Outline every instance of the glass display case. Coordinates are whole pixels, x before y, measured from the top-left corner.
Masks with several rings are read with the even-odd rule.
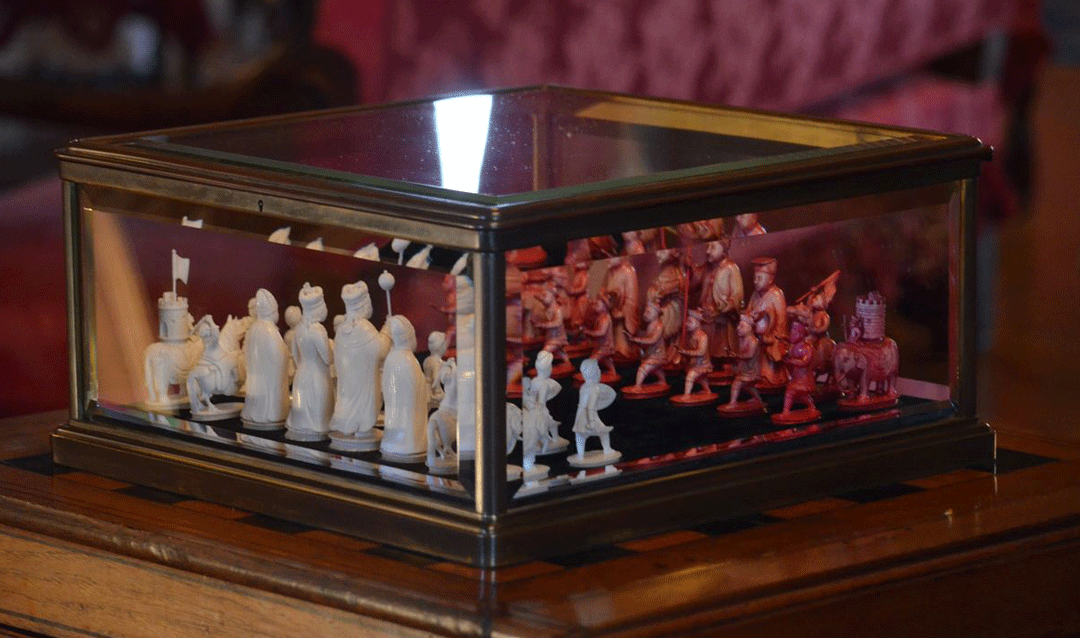
[[[57,463],[482,566],[504,564],[755,511],[813,497],[993,461],[994,433],[975,417],[973,366],[973,220],[976,175],[990,151],[975,138],[560,88],[537,87],[76,141],[59,153],[65,191],[71,369],[71,419],[52,439]]]

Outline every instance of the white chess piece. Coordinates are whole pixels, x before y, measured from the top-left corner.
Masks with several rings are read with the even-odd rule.
[[[299,306],[293,306],[286,307],[284,315],[287,329],[283,337],[288,355],[288,378],[290,386],[295,373],[295,360],[292,355],[292,345],[295,329],[300,323],[302,316]]]
[[[334,363],[337,379],[334,413],[330,423],[331,448],[348,451],[372,451],[378,448],[380,433],[374,429],[382,403],[380,370],[391,346],[387,325],[380,333],[369,320],[372,314],[372,304],[366,283],[361,281],[343,286],[341,295],[346,307],[346,313],[342,323],[335,332],[334,347]]]
[[[597,467],[613,463],[621,457],[621,453],[610,447],[610,433],[613,428],[604,424],[597,412],[607,407],[615,400],[616,393],[610,386],[600,383],[600,371],[596,360],[590,358],[583,361],[580,368],[585,383],[580,389],[579,401],[573,429],[576,441],[576,453],[569,456],[567,460],[570,465],[576,467]],[[601,440],[602,449],[585,452],[585,445],[588,437],[597,436]]]
[[[289,245],[290,241],[291,227],[283,227],[273,231],[267,240],[273,243]]]
[[[402,265],[404,258],[404,252],[411,243],[407,240],[396,238],[391,241],[391,248],[398,256],[398,265]]]
[[[524,417],[522,409],[516,405],[508,402],[506,405],[506,454],[509,456],[522,438]],[[522,467],[513,464],[507,463],[506,467],[508,480],[514,480],[520,478],[523,472]]]
[[[427,269],[430,264],[430,255],[434,246],[429,244],[423,248],[407,260],[405,265],[412,268],[423,269]]]
[[[455,262],[452,267],[449,274],[456,276],[463,273],[468,263],[469,253],[463,253]]]
[[[375,243],[371,242],[355,251],[353,255],[354,257],[373,261],[380,261],[379,250]]]
[[[410,321],[403,315],[391,315],[387,321],[392,342],[392,348],[384,362],[381,382],[385,408],[385,420],[384,435],[380,445],[380,451],[385,459],[393,462],[412,463],[424,461],[427,450],[426,434],[428,394],[426,381],[420,365],[415,356],[416,342],[415,331]]]
[[[195,326],[194,332],[203,342],[203,350],[199,360],[188,375],[187,386],[192,418],[201,421],[221,420],[236,417],[243,407],[243,402],[230,402],[215,404],[211,400],[214,395],[236,395],[241,383],[239,361],[241,354],[239,343],[245,321],[230,316],[224,328],[219,330],[211,315],[205,315]]]
[[[260,288],[256,293],[255,318],[247,331],[244,342],[244,354],[247,372],[246,391],[241,418],[247,428],[263,430],[280,429],[284,424],[289,411],[290,401],[288,389],[289,383],[289,352],[277,326],[278,308],[276,300],[270,292]]]
[[[459,275],[455,278],[456,300],[455,328],[457,337],[457,350],[458,433],[457,437],[459,458],[466,460],[475,459],[476,431],[476,385],[474,336],[475,332],[475,306],[473,285],[468,276]]]
[[[446,334],[440,331],[432,331],[428,337],[428,345],[429,355],[424,359],[422,367],[430,389],[430,408],[437,408],[442,401],[444,392],[440,379],[439,372],[443,364],[443,357],[447,351]]]
[[[325,250],[324,242],[322,237],[319,237],[306,244],[305,248],[313,250],[321,251]]]
[[[170,411],[189,406],[186,384],[187,376],[202,354],[203,341],[192,333],[193,319],[188,310],[187,299],[176,294],[176,280],[187,283],[190,259],[181,257],[173,250],[171,254],[172,264],[172,290],[164,292],[158,301],[159,323],[159,341],[148,346],[144,353],[144,379],[148,397],[145,405],[148,409],[159,411],[165,410]],[[173,385],[180,389],[175,395],[171,391]]]
[[[429,417],[427,425],[427,452],[426,465],[433,474],[452,474],[457,472],[457,456],[453,449],[456,439],[457,417],[456,362],[453,357],[444,362],[440,360],[440,367],[436,374],[435,383],[439,385],[443,391],[443,396],[436,411]]]
[[[538,353],[536,360],[536,377],[530,382],[530,402],[533,407],[532,417],[542,431],[542,435],[539,441],[540,445],[539,455],[553,454],[565,451],[569,445],[569,441],[559,435],[558,430],[560,422],[552,418],[547,403],[561,392],[561,385],[555,380],[550,378],[553,360],[553,354],[543,350]],[[526,393],[523,386],[523,398]],[[527,410],[526,419],[530,418]]]
[[[330,343],[325,327],[320,323],[328,317],[321,287],[305,283],[299,295],[299,299],[302,310],[302,319],[294,333],[292,351],[297,367],[292,390],[290,411],[286,421],[286,438],[303,441],[320,441],[327,437],[329,421],[333,410],[333,396],[329,368],[332,363]]]

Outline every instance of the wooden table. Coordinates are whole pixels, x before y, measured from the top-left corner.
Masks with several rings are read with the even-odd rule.
[[[584,553],[484,572],[420,555],[55,466],[49,460],[47,434],[65,415],[49,414],[0,421],[0,625],[0,629],[66,636],[309,636],[457,634],[544,636],[595,634],[633,636],[697,631],[711,635],[785,636],[856,634],[919,635],[1054,635],[1080,631],[1080,447],[1021,432],[1001,431],[998,474],[970,469],[812,501],[737,520],[645,538]]]

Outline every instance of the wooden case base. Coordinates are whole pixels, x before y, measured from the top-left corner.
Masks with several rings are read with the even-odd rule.
[[[995,439],[993,429],[975,419],[953,418],[913,427],[747,459],[517,506],[489,521],[460,505],[410,494],[391,488],[358,483],[339,476],[235,452],[214,449],[151,432],[74,420],[58,429],[52,437],[55,462],[94,473],[352,535],[482,567],[492,567],[581,550],[588,547],[776,507],[837,492],[893,482],[969,466],[993,467]]]

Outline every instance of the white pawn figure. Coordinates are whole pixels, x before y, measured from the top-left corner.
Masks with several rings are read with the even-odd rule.
[[[446,334],[440,331],[433,331],[429,334],[428,341],[429,354],[424,360],[422,367],[429,386],[431,390],[429,405],[430,409],[438,408],[443,398],[444,393],[443,386],[439,373],[443,365],[443,357],[447,351]]]
[[[575,467],[596,467],[613,463],[621,457],[621,453],[610,447],[610,433],[613,428],[604,424],[599,417],[598,412],[607,407],[615,400],[616,393],[610,386],[600,383],[600,371],[596,360],[591,358],[583,360],[580,369],[585,384],[580,388],[580,396],[573,429],[575,435],[577,452],[568,457],[568,463]],[[602,449],[586,452],[585,445],[588,438],[596,435],[601,441]]]
[[[347,451],[372,451],[378,448],[380,433],[374,429],[382,402],[380,387],[380,369],[391,345],[388,326],[384,324],[382,331],[378,331],[369,320],[373,310],[367,285],[361,281],[343,286],[341,295],[347,311],[335,332],[334,349],[334,363],[337,379],[334,413],[330,423],[331,448]]]
[[[441,366],[437,373],[435,382],[444,392],[437,410],[429,417],[427,425],[427,454],[426,465],[433,474],[452,474],[457,472],[457,457],[454,448],[456,438],[457,416],[456,362],[453,357],[444,362],[440,362]]]
[[[288,355],[288,378],[290,385],[295,374],[296,367],[294,358],[292,354],[292,345],[295,329],[299,324],[302,318],[300,307],[292,305],[286,308],[284,315],[285,321],[288,328],[283,337]]]
[[[422,369],[415,356],[416,342],[415,331],[410,321],[403,315],[391,315],[387,321],[392,342],[392,349],[385,359],[381,382],[385,408],[385,419],[384,434],[380,446],[380,451],[385,459],[392,462],[407,463],[423,462],[427,451],[426,435],[428,395],[428,389]]]
[[[320,441],[327,438],[328,426],[333,409],[333,393],[330,376],[332,357],[330,342],[325,328],[322,324],[328,314],[321,287],[305,283],[298,297],[302,310],[302,320],[295,330],[291,350],[297,366],[291,397],[291,408],[286,421],[286,438],[301,441]]]
[[[533,481],[547,476],[549,470],[548,466],[535,463],[536,456],[541,452],[544,443],[548,437],[548,430],[536,402],[537,398],[534,389],[535,380],[525,377],[522,381],[523,425],[521,434],[523,449],[523,480],[528,481]]]
[[[533,395],[530,400],[534,407],[533,416],[526,410],[526,420],[535,419],[541,428],[540,449],[537,455],[543,455],[562,452],[569,448],[569,441],[559,435],[558,430],[560,422],[552,418],[547,403],[560,393],[562,388],[558,381],[550,378],[553,360],[552,353],[543,350],[538,353],[535,366],[536,377],[531,380],[529,392]],[[525,392],[523,387],[523,398]]]
[[[246,391],[241,417],[246,428],[262,430],[276,430],[283,426],[289,412],[290,401],[288,389],[288,374],[289,362],[288,349],[277,327],[278,305],[272,294],[263,288],[256,293],[255,317],[245,336],[244,354],[247,372]]]

